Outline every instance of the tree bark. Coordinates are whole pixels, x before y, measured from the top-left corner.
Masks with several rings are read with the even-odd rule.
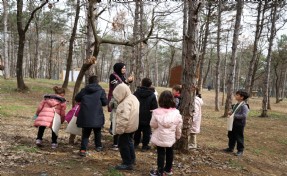
[[[220,44],[221,26],[221,6],[222,4],[220,0],[218,2],[218,19],[217,23],[218,27],[217,32],[217,60],[216,65],[215,82],[215,111],[219,111],[220,110],[219,105],[219,100],[220,82],[220,64],[221,60],[220,53]]]
[[[263,94],[262,107],[262,111],[260,117],[268,117],[267,110],[268,112],[269,87],[270,87],[269,83],[270,77],[270,69],[272,57],[271,57],[273,46],[273,42],[276,35],[276,26],[277,10],[277,3],[276,0],[273,4],[272,2],[273,6],[271,12],[272,15],[271,20],[271,27],[270,36],[268,41],[269,41],[268,51],[267,55],[266,60],[267,61],[265,71],[266,69],[266,71],[263,84]]]
[[[196,69],[198,61],[198,27],[199,9],[202,4],[198,1],[188,1],[188,26],[187,35],[184,35],[186,43],[186,53],[182,56],[185,56],[184,61],[183,75],[182,90],[182,97],[183,97],[180,109],[183,119],[182,137],[178,141],[177,147],[179,148],[181,152],[188,152],[188,137],[190,133],[190,122],[193,116],[194,104],[194,98],[195,94],[191,90],[192,87],[197,85],[196,74]]]
[[[69,79],[69,75],[73,61],[73,50],[75,38],[76,36],[78,23],[80,10],[80,0],[77,0],[76,7],[76,13],[74,22],[74,26],[73,27],[71,36],[69,42],[69,48],[67,61],[66,66],[66,73],[64,81],[62,87],[66,89],[68,87]]]
[[[131,85],[131,89],[133,92],[136,88],[136,86],[140,80],[138,70],[139,72],[137,64],[140,64],[138,63],[139,61],[140,53],[139,48],[140,44],[136,44],[138,45],[134,45],[132,49],[132,55],[133,59],[131,61],[131,72],[134,72],[135,74],[134,82]],[[140,0],[136,0],[135,3],[135,15],[134,19],[133,36],[133,41],[137,41],[139,39],[140,35],[139,36],[140,32],[139,30],[140,26],[140,14],[141,4]]]
[[[48,0],[47,0],[40,5],[40,6],[33,10],[27,23],[26,24],[24,30],[23,27],[23,21],[22,23],[23,17],[23,0],[17,0],[17,28],[19,37],[17,59],[17,63],[16,67],[17,67],[16,71],[17,79],[17,89],[21,91],[28,89],[29,88],[25,85],[23,77],[23,59],[24,55],[25,39],[26,36],[25,36],[28,29],[32,20],[33,20],[35,13],[48,3]]]
[[[204,39],[202,49],[202,53],[200,61],[199,72],[198,85],[200,92],[201,92],[203,84],[203,68],[205,61],[205,57],[207,45],[208,36],[210,32],[209,29],[211,15],[212,11],[211,6],[212,6],[212,2],[210,1],[208,1],[208,13],[206,18],[205,31]]]
[[[185,60],[187,56],[187,54],[186,49],[187,51],[186,44],[186,37],[184,36],[188,36],[187,31],[187,24],[188,8],[188,1],[184,0],[183,3],[183,33],[182,50],[182,73],[181,82],[182,84],[184,80],[183,77],[184,79],[183,71],[185,67]]]
[[[244,0],[238,0],[236,6],[236,15],[235,26],[233,36],[232,48],[232,52],[230,60],[228,75],[227,80],[227,95],[225,105],[224,117],[228,117],[228,113],[231,107],[232,101],[232,97],[234,90],[234,82],[235,74],[236,60],[238,41],[240,29],[241,18],[244,4]]]
[[[207,80],[207,76],[208,77],[211,66],[211,62],[213,54],[213,46],[211,46],[210,56],[208,62],[208,66],[205,74],[203,78],[203,85],[205,85]]]
[[[222,91],[223,91],[222,98],[222,106],[224,106],[224,103],[226,91],[225,87],[226,89],[226,78],[227,62],[227,54],[228,50],[229,36],[230,31],[229,29],[227,34],[226,41],[226,46],[225,53],[223,71],[223,75],[222,86],[223,84]]]
[[[258,55],[258,46],[259,40],[261,37],[264,21],[264,16],[267,3],[265,1],[265,4],[262,11],[262,1],[259,1],[258,4],[257,13],[256,28],[255,35],[255,39],[253,45],[252,57],[250,61],[248,72],[246,80],[245,90],[250,94],[248,95],[252,95],[252,81],[255,81],[251,78],[253,78],[254,70],[255,70],[254,67],[255,67]]]
[[[10,69],[9,65],[8,50],[9,43],[8,42],[8,33],[7,26],[8,10],[8,0],[2,0],[3,2],[3,33],[4,31],[3,38],[4,46],[3,50],[4,64],[4,77],[5,79],[9,79],[10,77]]]

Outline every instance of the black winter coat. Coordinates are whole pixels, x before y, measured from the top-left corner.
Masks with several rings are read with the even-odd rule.
[[[81,102],[80,105],[80,109],[77,120],[77,125],[78,127],[91,128],[99,128],[103,126],[105,121],[105,119],[102,106],[106,106],[107,105],[107,101],[106,94],[104,90],[100,85],[96,84],[89,84],[84,88],[76,95],[75,99],[77,102]]]
[[[152,114],[151,110],[158,108],[157,100],[155,95],[151,88],[144,87],[138,87],[134,94],[137,98],[140,103],[139,120],[139,125],[149,125],[151,120]]]

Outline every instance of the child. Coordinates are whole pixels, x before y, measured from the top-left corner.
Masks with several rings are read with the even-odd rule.
[[[78,103],[66,114],[65,119],[69,124],[72,119],[74,115],[75,116],[77,117],[80,109],[80,104]],[[74,134],[70,134],[69,139],[69,144],[73,145],[75,141],[76,135]]]
[[[203,105],[203,101],[201,97],[201,94],[199,94],[199,89],[197,88],[195,88],[195,92],[196,94],[194,102],[195,107],[191,124],[191,126],[190,131],[191,129],[190,135],[189,149],[195,149],[197,148],[197,144],[196,135],[197,134],[200,132],[200,127],[202,115],[201,110],[201,106]]]
[[[118,150],[118,136],[119,135],[115,134],[115,125],[116,115],[116,111],[118,104],[116,100],[112,97],[110,101],[108,106],[111,108],[110,119],[111,123],[110,128],[110,132],[113,136],[113,143],[112,150]]]
[[[152,114],[152,110],[158,108],[156,96],[150,87],[151,87],[152,83],[152,81],[148,78],[143,78],[141,83],[141,87],[138,87],[134,94],[136,96],[140,103],[139,118],[139,127],[137,131],[135,132],[134,137],[134,144],[135,148],[137,148],[141,140],[141,133],[143,133],[142,144],[142,151],[146,151],[152,148],[148,145],[150,141],[151,130],[150,126],[150,122]]]
[[[65,97],[65,89],[64,89],[60,87],[57,86],[53,87],[55,94],[47,95],[44,96],[44,100],[42,100],[38,107],[36,112],[36,116],[38,116],[35,121],[34,124],[35,127],[39,127],[36,141],[36,145],[40,147],[41,145],[42,147],[42,138],[46,127],[52,128],[53,121],[55,113],[58,113],[61,117],[61,122],[63,123],[65,119],[66,99],[65,101],[64,95]],[[58,145],[57,140],[58,136],[52,131],[52,144],[51,146],[54,150]]]
[[[132,94],[129,88],[126,84],[122,83],[117,86],[116,87],[113,92],[113,96],[117,102],[119,102],[116,112],[116,118],[115,133],[120,135],[119,136],[118,143],[121,156],[122,160],[122,164],[119,165],[115,167],[115,169],[120,170],[133,170],[133,165],[135,162],[135,158],[136,160],[132,137],[134,132],[137,130],[139,122],[139,102],[136,97]]]
[[[166,90],[162,92],[159,98],[159,106],[161,107],[153,111],[151,120],[150,125],[154,130],[151,138],[151,142],[157,146],[157,165],[158,169],[150,171],[150,176],[162,176],[163,174],[170,175],[172,174],[173,152],[173,145],[176,141],[176,139],[180,139],[181,135],[181,131],[183,120],[182,122],[182,117],[179,112],[175,107],[175,103],[171,92]],[[165,167],[164,166],[164,160],[166,160]]]
[[[172,89],[172,94],[173,94],[176,106],[176,109],[179,109],[181,100],[181,92],[182,88],[181,85],[174,85]]]
[[[226,152],[228,152],[232,153],[234,149],[236,143],[237,143],[237,147],[238,153],[237,151],[236,156],[241,156],[243,155],[244,145],[244,128],[246,123],[246,119],[249,111],[249,107],[247,103],[245,102],[249,96],[247,92],[239,90],[239,91],[236,92],[235,97],[235,98],[237,101],[238,102],[228,114],[231,115],[233,112],[234,114],[234,118],[232,131],[228,131],[228,136],[229,140],[228,145],[229,147],[223,150]]]
[[[107,100],[106,95],[104,90],[98,83],[98,81],[97,76],[90,76],[89,79],[89,84],[78,93],[75,97],[76,101],[81,103],[80,105],[80,109],[77,120],[77,126],[82,128],[82,136],[80,152],[80,156],[86,156],[86,152],[89,140],[89,137],[92,131],[94,131],[94,140],[97,153],[98,152],[102,151],[101,134],[101,128],[104,124],[105,120],[102,106],[106,106],[107,104]]]

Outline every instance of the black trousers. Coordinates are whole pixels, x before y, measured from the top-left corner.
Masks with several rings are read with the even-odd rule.
[[[118,145],[120,152],[123,163],[122,164],[126,165],[130,165],[134,163],[136,158],[135,153],[133,141],[133,133],[125,133],[120,135],[119,136]]]
[[[151,129],[150,125],[139,125],[138,129],[135,133],[134,136],[134,140],[135,146],[138,146],[141,141],[141,132],[143,135],[142,140],[142,144],[143,146],[147,146],[148,145],[150,141]]]
[[[228,131],[228,133],[229,143],[228,141],[229,148],[233,150],[235,147],[236,142],[237,144],[237,150],[242,152],[244,149],[244,126],[233,126],[233,127],[232,131]]]
[[[38,130],[37,139],[43,140],[42,139],[44,134],[45,128],[46,130],[46,126],[39,126]],[[57,138],[58,138],[56,134],[51,130],[52,132],[52,143],[57,143]]]
[[[102,147],[101,138],[101,128],[82,128],[82,137],[81,146],[81,150],[87,150],[88,145],[89,141],[89,138],[92,131],[94,131],[94,139],[95,147]]]
[[[170,172],[172,168],[173,158],[173,148],[171,147],[161,147],[157,146],[157,159],[158,171],[162,174],[164,171],[169,172]],[[164,163],[166,161],[165,165],[164,167]]]

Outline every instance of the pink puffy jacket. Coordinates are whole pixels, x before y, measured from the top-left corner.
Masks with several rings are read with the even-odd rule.
[[[65,118],[66,102],[61,102],[58,100],[51,98],[48,99],[46,99],[42,100],[37,109],[36,114],[38,116],[35,121],[34,124],[34,126],[38,127],[39,126],[45,126],[51,128],[52,126],[54,115],[55,114],[54,109],[55,108],[56,113],[58,113],[61,117],[62,124],[64,122]],[[62,98],[61,96],[60,98]]]
[[[182,117],[177,109],[173,108],[167,109],[161,108],[157,108],[159,109],[154,110],[152,114],[152,118],[150,122],[150,126],[154,129],[153,134],[152,132],[151,142],[157,146],[164,147],[172,147],[173,145],[176,141],[176,139],[180,139],[181,135],[181,131],[183,120],[182,122]]]

